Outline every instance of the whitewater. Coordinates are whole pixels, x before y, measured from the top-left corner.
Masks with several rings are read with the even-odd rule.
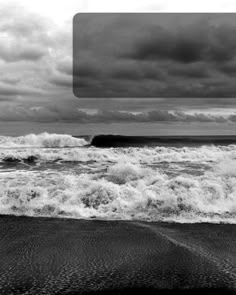
[[[202,144],[193,146],[183,142],[181,146],[173,145],[153,145],[108,147],[104,148],[92,146],[90,137],[77,138],[70,135],[42,133],[43,134],[33,134],[17,137],[0,136],[0,214],[21,215],[37,217],[41,216],[63,218],[123,220],[137,220],[186,223],[206,222],[215,223],[229,223],[236,224],[236,144]]]

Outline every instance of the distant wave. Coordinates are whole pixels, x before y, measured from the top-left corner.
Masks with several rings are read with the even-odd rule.
[[[38,134],[29,134],[24,136],[14,137],[4,136],[0,136],[0,148],[5,148],[28,147],[41,147],[52,148],[61,147],[59,148],[66,147],[75,147],[87,145],[90,143],[83,138],[76,138],[70,135],[64,134],[52,134],[45,132],[44,133]]]
[[[236,136],[136,136],[114,135],[97,135],[92,138],[91,145],[97,147],[120,147],[137,146],[141,146],[172,145],[191,145],[214,144],[236,144]]]
[[[19,148],[23,147],[42,148],[58,148],[71,147],[92,146],[100,148],[119,147],[158,147],[170,146],[180,147],[189,146],[187,147],[213,144],[218,145],[223,145],[236,144],[236,136],[136,136],[114,135],[110,135],[80,136],[80,137],[67,134],[58,134],[45,132],[38,134],[30,134],[23,136],[16,137],[4,136],[0,136],[0,148]]]
[[[2,172],[0,182],[0,214],[80,218],[93,218],[158,221],[185,222],[217,222],[236,223],[236,161],[229,166],[229,163],[218,164],[211,170],[200,176],[182,175],[171,177],[157,169],[153,169],[136,164],[124,163],[118,163],[109,167],[103,175],[85,173],[78,175],[55,171],[26,171]]]

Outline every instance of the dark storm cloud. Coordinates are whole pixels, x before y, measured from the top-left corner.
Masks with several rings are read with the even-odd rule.
[[[133,71],[135,70],[131,68],[133,67],[123,67],[119,69],[115,69],[114,72],[111,73],[111,77],[114,79],[131,80],[140,80],[144,79],[144,74],[142,72],[138,71]]]
[[[199,61],[226,62],[230,60],[235,56],[236,42],[236,27],[234,27],[223,25],[219,27],[214,27],[205,22],[202,24],[201,22],[197,22],[186,27],[182,27],[174,32],[169,32],[168,30],[158,27],[149,31],[149,36],[134,43],[133,49],[128,57],[144,60],[153,60],[164,59],[176,61],[182,63],[193,63]]]
[[[75,70],[75,76],[82,77],[86,77],[91,78],[96,77],[100,75],[101,75],[101,71],[100,73],[94,66],[87,64],[81,64],[80,66],[79,64]]]
[[[114,79],[127,80],[143,80],[147,79],[154,80],[163,80],[164,78],[164,73],[156,67],[151,65],[148,63],[144,63],[140,64],[136,62],[132,61],[120,61],[115,64],[114,64],[109,68],[110,74],[109,76]]]
[[[80,97],[215,97],[236,97],[236,90],[234,78],[236,67],[231,65],[236,63],[236,18],[234,14],[173,14],[78,14],[74,19],[74,92]]]
[[[159,60],[168,59],[183,63],[189,63],[198,61],[202,59],[204,51],[205,43],[203,39],[197,39],[193,36],[180,36],[175,33],[170,33],[166,31],[161,28],[157,27],[154,32],[149,38],[137,42],[134,46],[131,51],[127,56],[128,58],[132,58],[140,60]]]
[[[219,70],[226,74],[230,76],[235,76],[236,74],[236,61],[232,61],[234,62],[230,61],[232,62],[226,63],[224,64],[219,67]]]
[[[168,71],[169,74],[172,75],[179,77],[194,78],[204,78],[209,77],[209,72],[210,72],[208,68],[205,64],[193,63],[183,66],[180,64],[175,65],[171,66],[169,70]]]

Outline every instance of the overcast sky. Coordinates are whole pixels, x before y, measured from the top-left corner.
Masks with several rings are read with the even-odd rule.
[[[80,98],[75,97],[72,90],[72,24],[73,16],[80,11],[157,11],[191,11],[188,1],[166,1],[113,1],[104,0],[98,1],[86,0],[38,1],[22,0],[12,1],[0,0],[0,118],[0,125],[10,121],[87,123],[106,122],[211,122],[226,124],[236,122],[236,18],[233,14],[217,15],[145,15],[85,15],[78,16],[78,22],[81,26],[78,37],[80,41],[78,65],[79,89]],[[234,1],[215,1],[214,11],[235,11]],[[196,2],[193,11],[203,11],[212,8],[211,1]]]

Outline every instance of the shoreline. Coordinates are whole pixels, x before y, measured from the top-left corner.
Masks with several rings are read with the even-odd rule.
[[[236,225],[228,224],[186,224],[128,221],[80,220],[63,218],[35,217],[0,215],[0,294],[7,294],[113,294],[128,294],[132,292],[154,294],[231,294],[236,293]]]

